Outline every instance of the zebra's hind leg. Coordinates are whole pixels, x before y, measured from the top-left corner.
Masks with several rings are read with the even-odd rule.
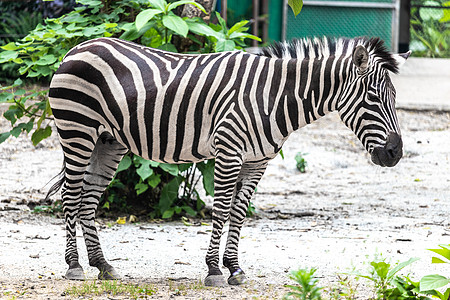
[[[66,136],[65,130],[58,130],[62,147],[64,151],[64,181],[61,192],[62,200],[62,204],[65,221],[66,235],[66,243],[65,260],[69,267],[64,278],[71,280],[85,280],[84,272],[79,262],[79,258],[76,239],[76,223],[79,219],[83,186],[83,181],[90,157],[95,144],[91,141],[91,135],[81,135],[80,137]]]
[[[224,224],[229,218],[231,203],[234,189],[242,164],[240,157],[224,157],[219,155],[216,156],[214,176],[215,190],[212,217],[213,228],[210,243],[206,257],[206,263],[208,267],[208,274],[203,283],[207,286],[224,286],[227,284],[219,267],[219,255],[220,241]]]
[[[115,270],[105,259],[103,254],[95,225],[95,216],[99,201],[101,196],[113,177],[120,161],[128,150],[108,134],[107,136],[103,135],[97,142],[91,157],[83,182],[83,191],[80,210],[80,223],[82,228],[88,255],[90,265],[99,268],[99,272],[98,279],[120,279],[120,275]]]
[[[226,247],[223,259],[224,266],[228,268],[230,272],[230,276],[227,281],[231,285],[239,285],[246,282],[246,277],[238,262],[238,247],[241,229],[243,225],[250,200],[258,183],[262,176],[267,166],[267,162],[255,164],[247,163],[243,165],[237,181],[236,188],[231,209],[230,218],[230,224]]]

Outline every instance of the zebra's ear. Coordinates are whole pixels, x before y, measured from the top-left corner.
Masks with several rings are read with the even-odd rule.
[[[361,73],[361,71],[365,71],[368,67],[369,56],[368,52],[364,46],[360,45],[359,45],[353,50],[352,59],[352,60],[354,64],[358,69]]]
[[[398,68],[400,68],[406,61],[410,55],[411,54],[411,50],[407,51],[409,52],[398,54],[392,54],[392,56],[395,60],[397,63]]]

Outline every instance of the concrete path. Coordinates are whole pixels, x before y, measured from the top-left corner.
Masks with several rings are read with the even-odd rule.
[[[413,58],[413,57],[408,59],[401,69],[399,75],[393,75],[392,80],[397,91],[397,108],[421,110],[431,110],[450,111],[450,59]]]

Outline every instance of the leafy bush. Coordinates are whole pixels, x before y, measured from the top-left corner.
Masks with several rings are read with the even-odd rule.
[[[411,38],[410,47],[414,56],[437,57],[450,57],[450,9],[439,8],[442,6],[445,7],[450,7],[450,1],[434,1],[428,0],[419,4],[428,7],[411,7],[411,14],[410,24]]]

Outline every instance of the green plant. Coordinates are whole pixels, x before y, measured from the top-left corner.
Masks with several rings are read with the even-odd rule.
[[[450,278],[441,275],[435,274],[424,276],[420,281],[420,292],[427,294],[439,299],[446,300],[450,299],[450,286],[443,292],[436,290],[447,286],[450,282]],[[432,257],[432,264],[450,264],[450,244],[439,244],[440,249],[427,249],[441,256],[439,257]]]
[[[436,57],[450,57],[450,10],[439,7],[450,7],[450,1],[433,1],[429,0],[419,4],[426,6],[427,7],[412,7],[411,12],[410,26],[411,38],[410,47],[413,51],[413,55],[417,56]]]
[[[215,52],[230,51],[238,49],[242,49],[246,46],[245,39],[254,39],[260,41],[259,38],[246,32],[249,28],[244,26],[248,24],[247,20],[240,21],[228,29],[223,18],[217,12],[215,15],[218,21],[218,24],[211,23],[207,24],[200,18],[182,18],[174,14],[173,10],[180,5],[187,4],[193,4],[203,11],[203,7],[193,1],[185,0],[168,3],[164,0],[150,0],[148,3],[151,8],[144,10],[137,15],[135,22],[124,25],[125,31],[120,38],[131,40],[135,40],[141,38],[142,43],[155,48],[178,52],[174,45],[170,43],[173,33],[186,38],[189,32],[208,38],[204,43],[200,41],[193,35],[189,35],[189,38],[195,42],[200,49],[194,50],[200,52]]]
[[[196,188],[197,183],[201,178],[206,195],[214,195],[213,173],[214,169],[214,160],[210,160],[205,162],[174,165],[149,161],[130,153],[124,157],[120,163],[114,179],[110,184],[102,198],[103,207],[107,209],[112,209],[127,210],[129,205],[133,204],[133,206],[138,207],[144,211],[150,211],[151,218],[170,218],[176,215],[180,215],[187,214],[194,217],[205,206]],[[198,170],[202,176],[196,176]]]
[[[407,266],[420,259],[418,258],[412,258],[404,262],[399,263],[392,267],[391,264],[384,261],[374,261],[370,262],[370,266],[369,275],[357,273],[352,274],[358,277],[367,279],[373,282],[377,299],[396,299],[400,300],[407,299],[424,299],[417,296],[418,290],[418,283],[414,282],[407,277],[403,277],[397,276],[397,273]]]
[[[307,162],[304,157],[307,153],[298,152],[295,156],[296,163],[296,167],[301,173],[305,173],[306,171]]]
[[[32,212],[35,213],[47,213],[53,215],[57,213],[61,213],[62,211],[62,204],[60,200],[58,200],[49,205],[38,205],[33,208]]]
[[[288,292],[282,299],[290,299],[292,298],[306,300],[321,300],[321,291],[323,288],[318,286],[318,279],[313,275],[317,271],[316,267],[311,269],[300,269],[296,271],[292,271],[289,277],[293,280],[297,282],[298,285],[287,285],[285,286],[293,290],[292,292]]]

